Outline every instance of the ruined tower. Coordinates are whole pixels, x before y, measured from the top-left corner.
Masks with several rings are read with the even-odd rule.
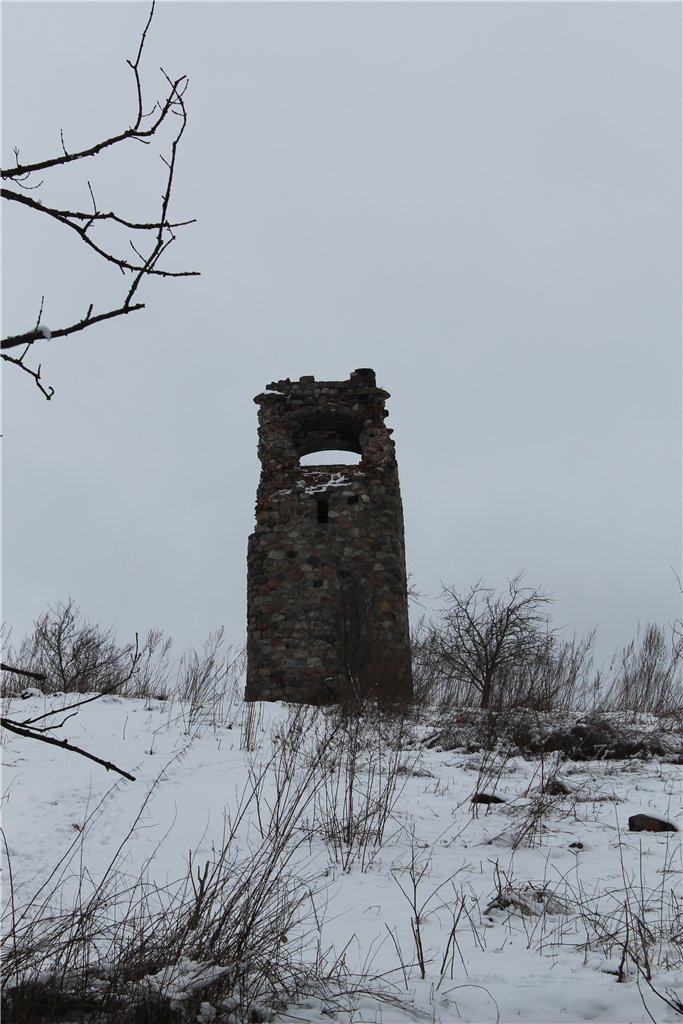
[[[318,381],[312,376],[276,381],[254,399],[259,407],[259,456],[262,468],[256,503],[256,524],[248,548],[248,622],[246,699],[327,703],[355,695],[392,699],[405,698],[412,694],[403,516],[392,431],[385,425],[387,392],[377,387],[373,369],[357,369],[344,381]],[[301,457],[335,449],[362,455],[358,465],[300,465]]]

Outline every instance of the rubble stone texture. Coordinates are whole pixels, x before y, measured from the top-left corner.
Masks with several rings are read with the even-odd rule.
[[[246,699],[328,704],[354,696],[376,697],[382,700],[407,699],[412,693],[403,515],[394,442],[385,423],[387,392],[377,387],[372,369],[357,369],[345,381],[317,381],[311,376],[271,383],[255,400],[259,407],[259,456],[262,468],[256,503],[256,525],[248,547],[248,626]],[[337,450],[361,454],[359,465],[302,466],[299,459],[312,453]]]

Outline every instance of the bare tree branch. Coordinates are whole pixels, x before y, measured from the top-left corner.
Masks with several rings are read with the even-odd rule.
[[[54,388],[51,386],[45,387],[41,379],[41,364],[35,370],[28,366],[24,361],[25,352],[20,358],[16,358],[3,354],[1,358],[17,366],[23,371],[33,378],[37,386],[47,400],[51,399],[54,393]],[[37,339],[40,335],[34,334],[31,340]],[[23,340],[19,340],[16,344],[23,344]],[[25,338],[29,336],[22,336]]]
[[[150,111],[145,113],[140,69],[146,40],[156,8],[152,1],[148,18],[141,35],[135,59],[126,61],[133,72],[137,110],[131,126],[86,148],[69,153],[62,130],[60,134],[61,152],[49,159],[22,163],[15,147],[16,166],[1,170],[1,176],[24,190],[34,191],[42,185],[28,183],[32,175],[100,155],[106,150],[132,140],[146,144],[158,133],[171,114],[179,117],[179,124],[172,136],[166,156],[161,155],[166,171],[158,215],[148,220],[130,218],[115,210],[100,210],[90,180],[85,181],[93,210],[66,210],[45,200],[5,187],[0,190],[2,198],[44,215],[76,233],[79,238],[96,256],[130,277],[126,290],[116,305],[107,310],[93,314],[93,303],[83,318],[64,326],[49,330],[41,325],[43,305],[34,329],[6,337],[1,341],[2,358],[29,374],[47,399],[52,398],[53,388],[42,385],[40,364],[35,370],[25,361],[36,341],[66,337],[102,322],[145,308],[144,302],[134,301],[141,284],[148,277],[175,278],[197,276],[197,270],[165,270],[157,264],[176,237],[175,230],[195,222],[191,220],[172,221],[169,217],[178,147],[187,123],[187,113],[184,100],[188,79],[184,75],[173,79],[161,68],[167,88],[163,101],[154,103]],[[149,248],[129,242],[138,261],[131,261],[110,245],[95,239],[92,233],[98,225],[105,223],[133,232],[142,239],[149,238]],[[21,346],[25,348],[20,356],[9,356],[7,351]]]
[[[66,750],[72,751],[103,766],[108,770],[112,770],[118,773],[130,781],[135,781],[135,777],[111,762],[106,761],[87,751],[70,743],[65,739],[61,740],[43,735],[35,729],[25,728],[4,716],[0,720],[0,725],[9,731],[21,736],[56,746]]]
[[[47,678],[44,673],[38,673],[23,669],[12,667],[4,663],[0,663],[0,670],[10,673],[28,677],[40,681],[45,681]]]
[[[143,128],[142,123],[145,117],[142,104],[142,89],[139,69],[147,34],[153,18],[156,4],[153,0],[147,23],[142,34],[135,62],[126,61],[134,73],[138,104],[137,118],[131,127],[115,135],[96,143],[85,149],[70,154],[66,149],[63,139],[63,132],[59,132],[63,151],[60,155],[41,161],[21,165],[18,160],[18,152],[15,148],[17,163],[15,167],[1,170],[0,175],[3,179],[18,179],[40,171],[98,155],[105,149],[130,139],[149,140],[159,129],[178,98],[182,99],[182,91],[187,83],[187,76],[182,76],[172,83],[170,92],[162,104],[155,103],[152,112],[158,109],[158,115],[148,128]]]
[[[85,329],[95,323],[130,313],[145,308],[145,303],[137,303],[127,305],[93,316],[89,312],[84,318],[69,326],[50,332],[50,338],[56,338],[67,336]],[[31,345],[35,341],[45,337],[40,331],[33,330],[22,335],[8,337],[2,341],[2,348],[7,349],[24,345]],[[17,359],[4,355],[1,357],[11,362],[22,363],[24,358]]]
[[[53,218],[77,231],[81,236],[85,235],[92,224],[98,221],[111,221],[133,230],[144,231],[157,231],[165,228],[172,229],[196,223],[196,219],[172,223],[163,221],[142,223],[129,221],[112,212],[101,212],[96,208],[91,212],[63,210],[46,206],[38,200],[6,188],[0,188],[0,196],[5,199],[14,201]],[[200,276],[198,271],[156,271],[161,276],[173,277],[192,276]],[[87,222],[85,229],[70,222],[79,220]],[[105,258],[112,258],[109,254],[103,251]],[[140,269],[129,267],[125,269]],[[92,246],[99,252],[98,247]]]

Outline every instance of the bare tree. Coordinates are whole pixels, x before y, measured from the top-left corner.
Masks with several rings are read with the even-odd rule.
[[[172,221],[169,214],[176,167],[177,150],[187,123],[184,95],[189,80],[184,75],[174,79],[161,70],[165,83],[165,96],[150,107],[144,96],[141,74],[141,62],[155,7],[153,2],[134,59],[127,62],[133,75],[135,105],[131,123],[116,133],[79,150],[68,150],[60,131],[61,151],[44,160],[24,161],[15,147],[15,166],[1,169],[1,177],[13,187],[1,187],[2,198],[55,221],[76,234],[95,256],[115,268],[126,280],[123,290],[107,309],[96,311],[92,302],[83,301],[84,315],[70,323],[49,329],[42,321],[49,316],[42,296],[34,326],[26,332],[4,338],[1,344],[2,358],[28,373],[46,398],[51,399],[54,389],[42,383],[40,364],[32,366],[26,361],[36,342],[69,336],[104,321],[145,308],[139,296],[140,285],[149,277],[193,277],[197,271],[175,271],[161,268],[160,260],[175,239],[177,229],[194,221]],[[175,124],[161,159],[165,168],[159,207],[149,219],[142,221],[125,216],[121,210],[107,210],[100,207],[89,179],[83,183],[85,205],[77,209],[63,209],[50,200],[43,188],[50,184],[52,170],[76,164],[80,170],[84,162],[117,148],[137,143],[147,145],[175,119]],[[132,252],[127,255],[121,245],[125,238]],[[118,234],[116,243],[110,234],[113,227]],[[9,349],[18,354],[8,355]]]
[[[501,703],[505,685],[511,685],[511,679],[527,676],[530,668],[546,659],[553,646],[556,630],[551,628],[548,607],[554,599],[542,590],[523,586],[523,578],[520,574],[509,580],[506,592],[498,593],[478,582],[463,594],[459,594],[454,587],[445,587],[443,593],[445,603],[441,622],[430,629],[428,641],[432,654],[448,677],[478,694],[481,708],[487,708]]]

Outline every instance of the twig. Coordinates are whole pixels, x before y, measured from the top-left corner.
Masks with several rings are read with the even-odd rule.
[[[43,735],[35,730],[25,728],[8,718],[1,717],[0,724],[9,731],[21,736],[49,744],[78,753],[82,756],[95,762],[110,770],[114,771],[131,781],[135,781],[135,777],[111,762],[106,761],[87,751],[69,743],[67,739],[60,740]]]
[[[48,677],[42,673],[38,673],[27,670],[12,667],[4,663],[0,663],[0,670],[7,672],[24,676],[41,681],[45,681]]]

